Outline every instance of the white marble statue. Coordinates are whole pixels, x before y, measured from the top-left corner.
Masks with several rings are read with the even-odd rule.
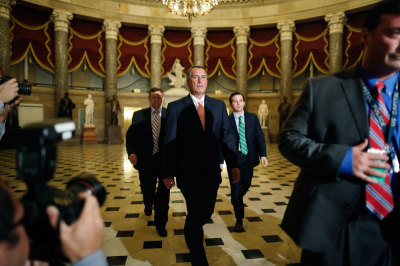
[[[259,106],[258,113],[258,117],[262,128],[267,128],[267,121],[269,112],[267,104],[266,105],[265,100],[262,100],[261,104]]]
[[[85,108],[85,125],[93,125],[93,121],[94,105],[94,100],[93,102],[92,97],[89,93],[88,98],[86,98],[84,102]]]
[[[186,81],[185,76],[184,78],[183,73],[184,67],[180,64],[180,60],[178,59],[177,58],[172,68],[172,71],[169,73],[167,73],[168,77],[171,81],[169,84],[174,86],[174,88],[182,88]]]

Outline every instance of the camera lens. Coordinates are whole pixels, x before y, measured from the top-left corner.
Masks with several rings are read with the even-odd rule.
[[[92,195],[96,197],[98,201],[100,206],[102,206],[105,200],[106,196],[106,192],[104,188],[101,184],[95,177],[95,175],[86,173],[83,173],[70,180],[67,184],[67,190],[74,193],[74,194],[78,194],[82,192],[87,192]]]
[[[30,84],[25,82],[23,83],[19,83],[18,86],[19,90],[18,88],[18,94],[21,95],[31,95],[31,88],[32,88]]]

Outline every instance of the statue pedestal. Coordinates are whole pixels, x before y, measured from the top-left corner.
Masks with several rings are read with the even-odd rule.
[[[81,143],[97,143],[97,139],[95,130],[95,126],[93,125],[84,125],[83,132],[81,138]]]
[[[170,88],[172,89],[168,89],[164,94],[164,106],[167,107],[170,102],[177,100],[186,96],[189,94],[189,91],[184,88]]]
[[[271,144],[270,143],[268,132],[268,128],[266,127],[262,127],[262,129],[265,139],[267,145]]]
[[[108,127],[108,144],[119,144],[123,142],[122,137],[122,131],[120,126],[118,126],[112,125]]]

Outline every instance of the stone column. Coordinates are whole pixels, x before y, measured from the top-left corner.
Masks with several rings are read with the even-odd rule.
[[[236,39],[236,89],[244,95],[246,95],[247,79],[247,46],[250,29],[248,26],[240,26],[233,29]]]
[[[54,117],[57,117],[58,109],[58,105],[60,101],[64,96],[64,94],[67,90],[68,86],[68,32],[69,22],[73,17],[72,13],[67,11],[55,9],[52,14],[52,19],[54,24],[55,38],[55,68],[54,83],[55,89],[54,108]]]
[[[346,20],[346,16],[345,16],[344,12],[337,12],[339,13],[329,14],[325,16],[325,21],[328,22],[329,32],[329,63],[330,73],[334,73],[342,69],[342,46],[343,30],[343,26]]]
[[[103,30],[105,31],[106,47],[105,84],[104,100],[105,108],[105,142],[108,138],[108,128],[111,123],[111,106],[107,102],[108,99],[112,98],[113,95],[117,96],[117,44],[119,29],[121,27],[121,23],[117,21],[109,20],[105,20],[103,23]]]
[[[4,73],[0,73],[3,75],[9,75],[10,73],[11,52],[10,45],[10,14],[11,6],[16,4],[16,0],[0,0],[0,65]]]
[[[289,104],[291,99],[292,67],[292,49],[293,33],[295,30],[295,25],[293,21],[289,21],[282,23],[278,23],[277,27],[280,33],[281,55],[280,63],[281,73],[280,81],[281,95],[282,99],[287,96],[288,99]]]
[[[204,66],[204,55],[205,39],[207,30],[206,28],[198,27],[194,27],[196,28],[191,28],[191,32],[193,40],[194,52],[194,60],[193,64],[196,66]]]
[[[161,53],[162,37],[165,29],[164,26],[160,25],[149,25],[148,29],[151,37],[151,75],[150,86],[153,87],[161,88]]]

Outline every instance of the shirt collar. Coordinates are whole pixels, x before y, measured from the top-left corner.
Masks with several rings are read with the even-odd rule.
[[[395,75],[394,75],[383,81],[384,85],[385,83],[385,87],[384,91],[389,94],[392,94],[394,91],[394,89],[398,81],[399,76],[399,72],[396,72]],[[364,69],[360,66],[361,71],[363,79],[364,82],[369,90],[371,90],[379,80],[372,75],[370,74]]]
[[[162,105],[158,110],[154,108],[151,106],[151,113],[155,113],[153,112],[158,111],[161,113],[162,107]]]
[[[233,114],[235,118],[235,119],[239,119],[239,117],[244,117],[244,112],[243,110],[240,114],[234,113]]]
[[[191,93],[190,96],[196,106],[198,106],[198,102],[201,101],[204,107],[204,103],[205,95],[202,96],[201,99],[199,99],[193,95]]]

